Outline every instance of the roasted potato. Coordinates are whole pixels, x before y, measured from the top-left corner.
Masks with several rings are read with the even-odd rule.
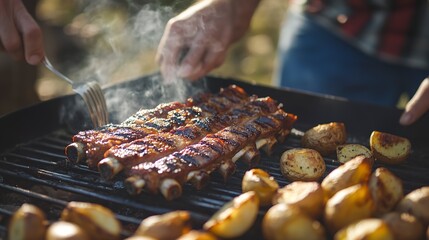
[[[130,237],[129,237],[123,240],[158,240],[158,239],[147,236],[132,236]]]
[[[193,230],[183,235],[176,240],[216,240],[217,238],[213,235],[211,233],[207,232]]]
[[[258,195],[261,206],[267,206],[271,205],[273,196],[278,191],[279,186],[275,179],[262,169],[252,169],[247,171],[244,176],[242,182],[242,192],[254,191]]]
[[[337,160],[342,163],[345,163],[349,161],[357,156],[362,155],[366,157],[366,158],[373,159],[372,152],[366,147],[362,145],[358,144],[345,144],[337,146],[336,150],[337,154]]]
[[[312,149],[302,148],[296,148],[285,151],[282,155],[280,161],[280,168],[283,175],[288,179],[292,181],[315,181],[321,178],[326,170],[326,166],[324,160],[320,154],[316,151]]]
[[[277,204],[269,209],[263,219],[262,227],[264,238],[268,240],[277,240],[288,239],[301,240],[299,239],[308,240],[319,240],[326,239],[325,231],[322,225],[318,221],[314,220],[303,212],[297,207],[284,204]]]
[[[298,207],[304,212],[315,219],[320,217],[322,215],[324,207],[324,193],[319,183],[315,182],[304,182],[296,181],[280,189],[273,199],[273,204],[282,203]]]
[[[364,219],[350,225],[342,229],[335,234],[334,239],[337,240],[393,240],[395,239],[387,224],[383,221],[379,219],[371,218],[367,218],[369,219]]]
[[[409,213],[417,217],[425,226],[429,226],[429,186],[426,186],[415,190],[407,194],[399,203],[396,209],[400,212],[404,212]]]
[[[424,227],[422,223],[414,216],[407,213],[390,212],[382,217],[382,218],[388,225],[396,239],[405,240],[414,240],[423,239],[424,235]]]
[[[370,137],[370,147],[372,152],[375,159],[388,164],[398,164],[406,160],[410,154],[411,150],[411,144],[408,139],[391,134],[377,131],[373,131]]]
[[[305,132],[301,140],[302,147],[306,148],[310,148],[318,151],[321,155],[326,156],[335,153],[337,146],[345,143],[347,139],[346,133],[346,129],[344,123],[336,122],[330,122],[332,123],[321,124],[314,127]]]
[[[33,205],[24,203],[13,215],[9,223],[8,232],[10,240],[41,240],[45,238],[46,228],[47,227],[45,214],[37,207]]]
[[[220,237],[225,238],[232,238],[240,236],[246,232],[253,224],[256,219],[258,213],[259,207],[259,201],[258,197],[255,192],[251,191],[242,194],[236,197],[232,200],[226,204],[211,217],[203,226],[204,230],[208,231]]]
[[[402,181],[391,172],[388,169],[380,167],[382,168],[377,168],[370,178],[369,182],[369,186],[375,205],[375,212],[380,215],[388,212],[393,209],[397,204],[404,196],[403,192],[403,188]]]
[[[176,239],[180,236],[190,231],[191,230],[190,213],[186,211],[174,211],[161,215],[157,215],[149,217],[143,220],[136,231],[134,235],[141,236],[145,236],[154,238],[160,240]]]
[[[372,163],[371,159],[365,157],[361,155],[356,157],[353,159],[340,166],[327,175],[322,182],[321,185],[324,191],[326,197],[329,198],[339,191],[350,186],[357,184],[364,183],[366,184],[368,181],[371,173]]]
[[[81,202],[70,202],[63,211],[61,215],[61,220],[70,222],[74,223],[80,227],[89,235],[91,239],[103,239],[107,240],[114,239],[119,239],[121,231],[121,224],[116,218],[112,211],[100,205],[91,203]]]
[[[59,221],[54,223],[48,228],[46,236],[46,240],[88,240],[90,239],[88,235],[77,225],[69,222],[61,221]]]
[[[358,184],[344,189],[338,192],[331,198],[327,202],[325,207],[324,216],[324,220],[328,229],[334,234],[336,232],[340,229],[354,222],[362,219],[369,218],[372,214],[374,210],[374,205],[369,189],[367,185]]]

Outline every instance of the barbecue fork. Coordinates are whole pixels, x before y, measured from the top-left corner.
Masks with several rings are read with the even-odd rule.
[[[108,112],[106,103],[105,98],[101,89],[100,85],[95,81],[79,83],[76,82],[67,77],[57,70],[50,62],[46,56],[44,57],[43,63],[45,67],[60,78],[72,85],[73,90],[82,97],[87,107],[92,121],[95,127],[100,127],[108,123]]]

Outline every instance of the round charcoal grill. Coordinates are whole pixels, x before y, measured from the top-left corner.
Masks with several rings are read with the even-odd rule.
[[[167,201],[162,196],[143,193],[137,196],[129,196],[126,192],[120,176],[111,181],[101,180],[98,172],[91,170],[85,165],[73,165],[67,162],[64,153],[64,147],[68,145],[76,132],[90,127],[84,113],[71,107],[82,104],[77,96],[70,95],[45,102],[13,113],[0,118],[0,239],[6,238],[8,221],[15,210],[25,203],[32,203],[43,209],[50,221],[54,221],[58,219],[63,208],[70,201],[84,201],[102,204],[114,211],[124,227],[123,236],[131,235],[143,218],[175,210],[187,210],[191,212],[194,229],[199,229],[206,220],[224,204],[241,193],[241,178],[249,167],[243,163],[238,163],[237,171],[225,184],[218,173],[212,174],[210,184],[199,192],[189,185],[184,186],[183,196],[173,201]],[[190,97],[198,89],[217,93],[220,88],[233,84],[243,87],[249,94],[255,94],[261,97],[269,96],[282,103],[285,111],[299,115],[294,127],[297,131],[304,131],[317,124],[335,121],[345,122],[348,134],[348,142],[359,143],[367,146],[370,134],[374,129],[407,137],[412,141],[413,151],[410,158],[403,164],[396,166],[385,166],[403,180],[406,193],[423,186],[429,185],[429,149],[426,145],[429,141],[429,119],[427,115],[416,124],[410,127],[401,127],[397,122],[401,112],[396,109],[391,109],[347,101],[342,99],[293,91],[289,89],[280,89],[255,85],[231,79],[210,77],[197,83],[187,83],[181,95]],[[129,92],[126,100],[116,107],[111,108],[113,121],[120,121],[114,118],[122,105],[136,106],[128,114],[138,110],[138,106],[153,107],[161,101],[167,101],[159,96],[176,96],[172,92],[176,91],[175,86],[161,87],[159,75],[154,74],[105,89],[107,97],[112,92]],[[279,168],[279,160],[283,151],[300,146],[300,137],[296,134],[291,134],[284,143],[278,145],[271,157],[262,153],[261,161],[257,167],[267,171],[283,186],[289,183],[281,174]],[[260,223],[266,208],[261,208],[256,224],[240,239],[262,239]],[[326,175],[339,165],[332,156],[325,159],[327,166]],[[151,94],[138,94],[144,92]]]

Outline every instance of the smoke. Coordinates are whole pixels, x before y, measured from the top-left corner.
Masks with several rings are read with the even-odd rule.
[[[140,108],[148,108],[153,107],[162,102],[182,101],[195,92],[201,91],[199,87],[195,87],[187,81],[178,80],[171,85],[166,86],[158,75],[148,75],[158,70],[154,58],[157,46],[161,38],[167,21],[176,14],[171,7],[154,4],[141,5],[134,3],[127,3],[110,0],[108,1],[85,1],[81,4],[85,6],[82,11],[68,27],[68,32],[78,34],[88,49],[87,57],[78,63],[73,63],[68,74],[74,79],[79,79],[83,81],[98,81],[102,87],[106,87],[105,95],[112,121],[119,122],[125,119]],[[135,84],[131,87],[108,87],[124,81],[138,78],[144,76],[140,84]]]

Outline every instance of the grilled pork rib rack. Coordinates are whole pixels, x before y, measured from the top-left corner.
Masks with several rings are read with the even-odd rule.
[[[170,200],[182,196],[182,185],[188,182],[192,184],[195,188],[200,189],[208,182],[210,173],[217,169],[226,181],[230,175],[234,173],[236,167],[235,162],[241,160],[253,165],[259,161],[259,149],[264,150],[267,154],[271,153],[275,144],[284,141],[297,117],[282,110],[277,102],[270,97],[260,98],[253,96],[248,96],[244,90],[236,86],[231,86],[214,95],[206,94],[187,99],[186,103],[173,103],[160,105],[153,110],[141,110],[119,125],[109,125],[97,130],[82,131],[73,137],[73,143],[66,147],[66,153],[70,161],[78,162],[87,157],[88,166],[93,168],[97,165],[102,177],[106,179],[112,178],[118,173],[122,171],[126,177],[125,184],[127,191],[131,194],[138,194],[143,190],[152,193],[161,193],[165,198]]]
[[[196,116],[204,116],[217,114],[226,111],[236,105],[241,104],[247,101],[249,97],[244,90],[234,85],[227,88],[223,89],[217,94],[213,95],[209,94],[204,94],[191,98],[187,99],[186,103],[173,102],[166,104],[161,104],[155,108],[150,110],[141,110],[120,124],[114,125],[110,124],[96,130],[81,131],[77,135],[73,136],[73,143],[67,146],[65,152],[69,161],[76,163],[86,160],[89,167],[96,168],[99,161],[104,158],[104,153],[109,149],[114,146],[133,141],[154,133],[167,132],[179,126],[183,126]]]

